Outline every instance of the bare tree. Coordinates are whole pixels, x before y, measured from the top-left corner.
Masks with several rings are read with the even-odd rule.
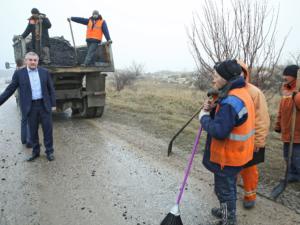
[[[269,75],[272,75],[277,64],[286,40],[287,36],[283,40],[279,48],[277,48],[275,43],[276,31],[278,21],[279,9],[269,8],[266,0],[232,0],[230,7],[226,8],[223,0],[206,0],[203,6],[201,15],[197,13],[194,15],[191,28],[188,33],[192,54],[195,60],[197,68],[199,72],[199,79],[208,79],[209,75],[213,70],[211,66],[217,62],[232,58],[236,58],[244,61],[249,66],[249,70],[254,82],[257,86],[262,86],[266,78],[265,73],[267,71]]]
[[[145,65],[134,62],[129,67],[123,70],[117,70],[114,74],[114,79],[113,84],[115,88],[117,91],[121,91],[125,86],[130,85],[137,79],[137,77],[144,73],[144,66]]]
[[[294,54],[290,53],[291,60],[288,61],[288,64],[295,64],[299,66],[300,64],[300,52],[296,53],[298,54]]]

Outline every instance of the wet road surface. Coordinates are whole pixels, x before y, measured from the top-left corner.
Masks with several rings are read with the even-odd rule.
[[[108,121],[104,118],[88,120],[70,117],[68,113],[54,114],[54,143],[56,161],[48,162],[43,151],[40,158],[30,164],[24,160],[32,151],[22,146],[20,142],[20,115],[13,96],[0,109],[0,225],[68,225],[154,225],[159,224],[174,204],[188,155],[175,148],[172,156],[167,159],[166,154],[167,143],[148,134],[135,127],[131,127]],[[210,214],[210,209],[218,204],[213,191],[213,176],[202,167],[199,154],[195,160],[194,165],[181,205],[181,216],[185,225],[204,225],[215,219]],[[300,215],[281,205],[262,197],[258,197],[256,208],[250,211],[243,210],[239,199],[238,204],[238,216],[239,224],[286,225],[300,224]],[[4,88],[2,82],[0,90]],[[42,133],[39,138],[42,142]]]

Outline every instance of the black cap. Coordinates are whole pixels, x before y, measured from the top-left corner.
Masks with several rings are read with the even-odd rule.
[[[299,66],[295,65],[290,65],[288,66],[284,69],[283,74],[285,76],[291,76],[297,78],[297,74],[299,69]]]
[[[224,79],[228,81],[232,79],[233,78],[240,76],[242,72],[242,68],[241,67],[237,62],[235,59],[233,60],[226,60],[222,62],[216,63],[214,67],[214,68],[220,76],[224,78]]]
[[[99,11],[97,10],[93,10],[92,15],[100,15]]]
[[[33,8],[32,7],[31,14],[39,14],[39,10],[37,8]]]

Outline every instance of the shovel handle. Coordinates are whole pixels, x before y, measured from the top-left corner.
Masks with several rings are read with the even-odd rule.
[[[77,60],[78,56],[77,58],[77,54],[75,42],[73,31],[71,21],[72,20],[68,19],[70,30],[72,38],[73,45],[75,53],[76,59]]]
[[[202,107],[194,113],[190,119],[186,122],[182,128],[179,128],[181,129],[177,131],[177,132],[173,137],[169,143],[168,148],[168,155],[167,153],[168,157],[171,153],[172,151],[172,146],[173,142],[177,137],[185,128],[194,118],[195,117],[198,115],[202,108]]]

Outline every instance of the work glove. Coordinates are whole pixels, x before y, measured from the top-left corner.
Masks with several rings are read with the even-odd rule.
[[[202,117],[206,115],[210,116],[209,115],[210,113],[209,112],[202,109],[199,114],[199,118],[198,116],[199,121],[201,121]]]

